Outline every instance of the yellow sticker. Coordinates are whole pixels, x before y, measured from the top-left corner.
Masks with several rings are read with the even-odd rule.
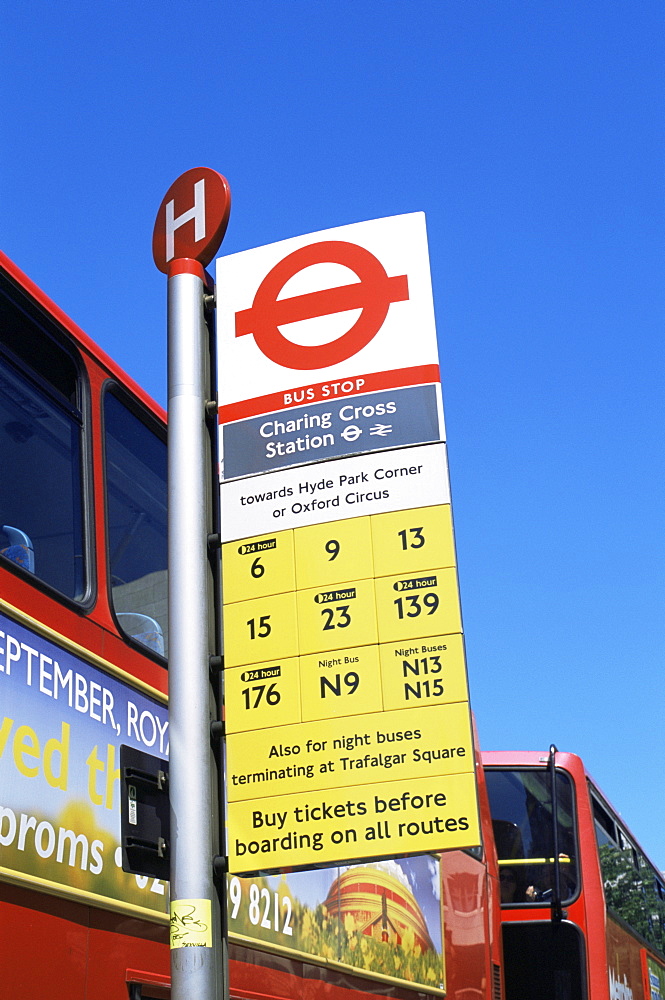
[[[381,712],[236,734],[227,737],[227,793],[229,801],[276,796],[283,794],[347,787],[372,781],[407,779],[474,771],[474,760],[469,708],[466,702],[417,708],[407,711]]]
[[[461,632],[461,621],[456,568],[439,568],[420,573],[379,578],[375,581],[378,625],[380,642],[403,641],[415,638]]]
[[[171,901],[170,908],[170,945],[172,949],[183,947],[201,947],[212,948],[212,912],[211,901],[207,899],[181,899]]]
[[[332,587],[301,591],[297,593],[299,641],[301,654],[318,653],[347,647],[377,643],[376,611],[373,580],[355,580],[348,583]]]
[[[430,507],[405,510],[372,516],[371,523],[375,576],[385,576],[400,573],[407,573],[437,567],[455,566],[455,556],[450,505],[439,505]]]
[[[356,579],[372,578],[374,574],[373,567],[370,522],[369,516],[352,519],[313,525],[296,529],[294,535],[297,588],[326,587]]]
[[[293,539],[293,531],[285,531],[245,539],[225,544],[222,548],[223,594],[225,603],[232,603],[273,594],[295,590],[295,577]]]
[[[459,849],[479,845],[480,836],[474,772],[406,781],[392,781],[320,792],[308,792],[229,804],[228,812],[229,844],[229,869],[231,873],[248,874],[266,869],[335,864],[358,858],[376,858]]]
[[[369,645],[325,652],[300,658],[302,713],[303,721],[334,718],[380,711],[383,707],[381,692],[381,678],[378,646]]]
[[[396,643],[383,644],[379,647],[384,705],[386,710],[463,701],[468,700],[468,693],[463,638],[461,634],[436,636]]]
[[[299,661],[296,657],[226,669],[224,673],[224,695],[226,732],[230,733],[293,724],[301,721],[300,702],[300,684]]]
[[[298,641],[295,594],[291,593],[279,594],[224,606],[224,645],[225,665],[229,667],[261,662],[282,657],[289,657],[298,655]]]

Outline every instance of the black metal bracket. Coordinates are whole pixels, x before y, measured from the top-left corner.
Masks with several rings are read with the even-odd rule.
[[[217,855],[213,859],[213,875],[215,879],[221,879],[228,873],[228,860],[227,856]]]

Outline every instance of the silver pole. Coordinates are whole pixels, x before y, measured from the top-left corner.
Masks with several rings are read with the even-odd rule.
[[[215,789],[215,772],[209,728],[216,714],[209,676],[210,655],[214,652],[211,607],[211,580],[206,541],[211,528],[210,493],[211,489],[210,446],[205,417],[209,378],[208,335],[204,317],[204,271],[195,261],[175,261],[168,280],[168,543],[169,581],[170,805],[171,817],[171,1000],[220,1000],[223,991],[222,976],[220,914],[213,878],[212,858],[218,853],[218,804]]]

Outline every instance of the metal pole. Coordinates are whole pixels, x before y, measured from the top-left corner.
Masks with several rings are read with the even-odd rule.
[[[168,277],[168,541],[169,577],[170,806],[171,812],[171,1000],[218,1000],[223,993],[220,916],[211,860],[218,852],[217,802],[210,727],[216,713],[209,677],[209,664],[214,642],[211,609],[211,580],[206,539],[211,530],[209,441],[205,408],[209,386],[208,334],[204,316],[205,275],[201,264],[189,259],[173,260]]]
[[[558,802],[556,772],[556,759],[557,747],[552,743],[549,752],[548,764],[551,787],[551,797],[553,820],[553,871],[554,875],[551,905],[551,915],[553,923],[560,922],[563,918],[561,899],[561,892],[559,847]]]

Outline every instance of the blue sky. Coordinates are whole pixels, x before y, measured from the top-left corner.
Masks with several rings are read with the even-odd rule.
[[[577,752],[656,862],[665,867],[665,820],[662,802],[664,662],[663,289],[663,47],[665,12],[661,0],[608,3],[556,0],[240,0],[221,2],[56,5],[40,1],[4,11],[0,47],[3,70],[0,163],[0,247],[160,402],[166,401],[165,280],[152,264],[151,239],[156,210],[172,181],[190,166],[213,166],[230,180],[234,202],[224,252],[228,253],[343,224],[421,209],[427,216],[449,444],[454,513],[472,700],[482,745],[488,749],[547,749],[550,743]]]

